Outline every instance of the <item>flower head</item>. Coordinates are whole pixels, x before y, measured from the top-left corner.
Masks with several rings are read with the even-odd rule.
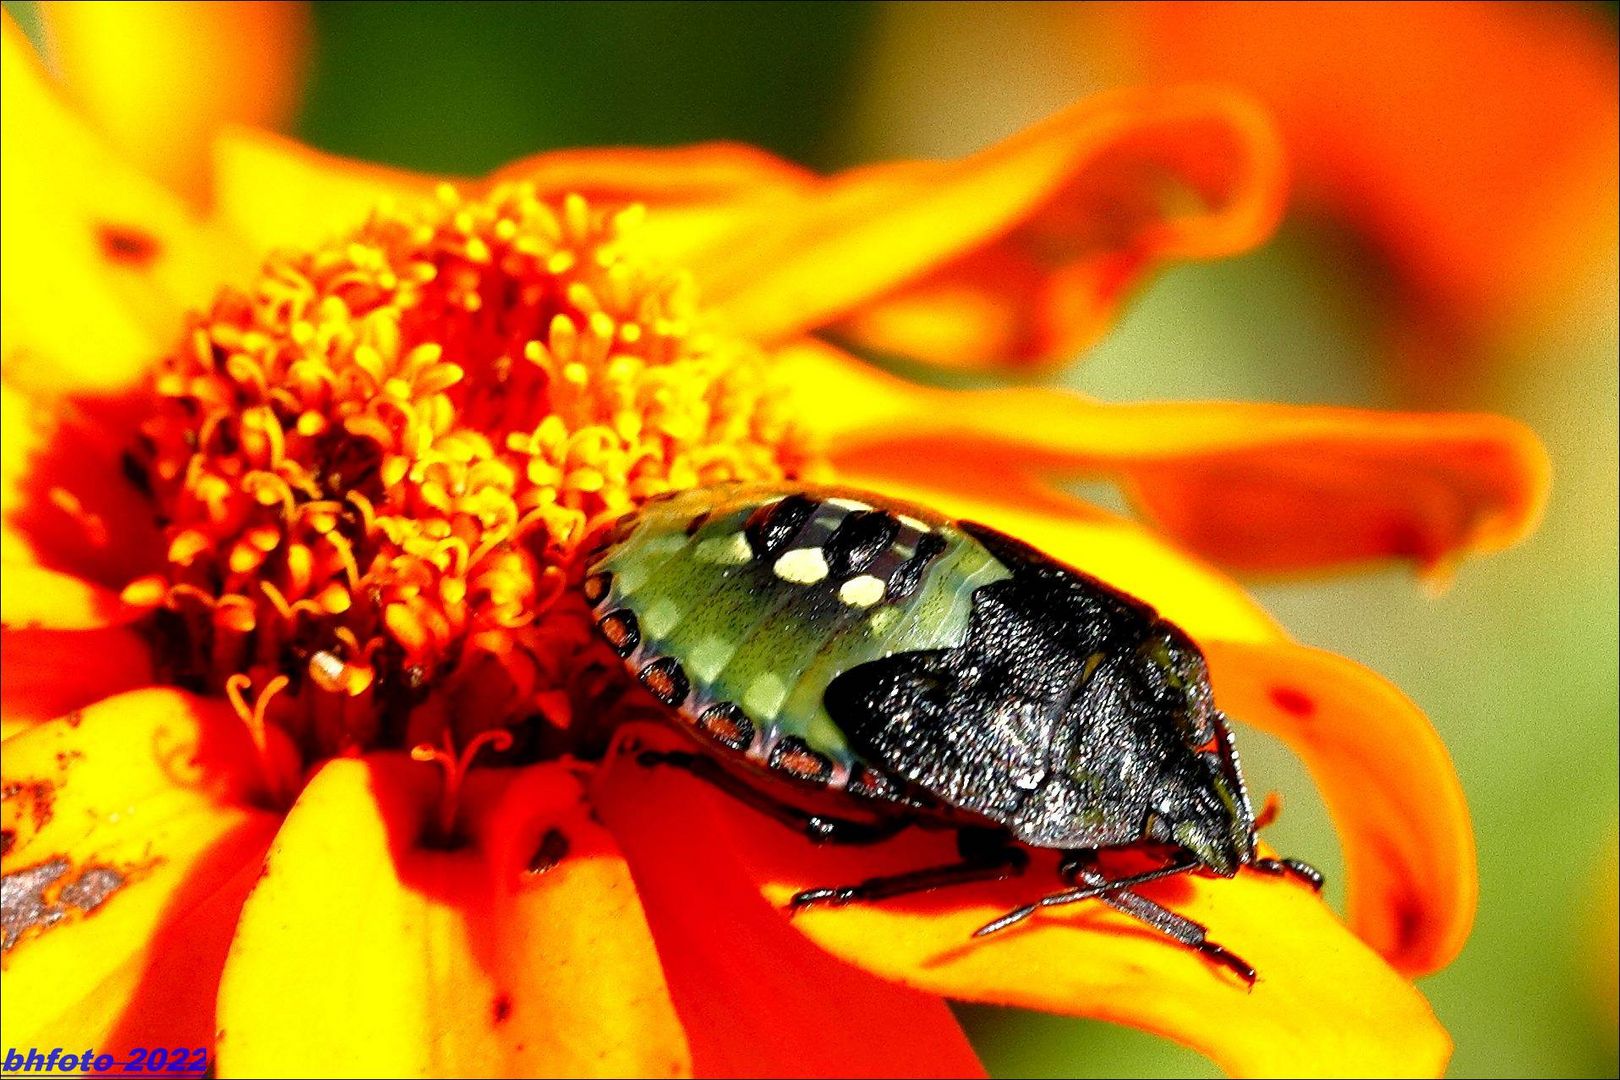
[[[214,215],[202,221],[115,158],[55,95],[8,21],[4,57],[4,374],[5,1041],[211,1046],[223,1075],[278,1071],[587,1073],[968,1072],[978,1068],[940,1000],[946,995],[1106,1016],[1186,1040],[1237,1072],[1281,1072],[1311,1061],[1437,1072],[1448,1043],[1405,975],[1443,967],[1466,937],[1474,898],[1472,835],[1449,759],[1419,711],[1370,671],[1295,644],[1199,554],[1235,565],[1295,570],[1393,555],[1432,567],[1518,538],[1535,522],[1544,478],[1535,439],[1507,421],[1220,405],[1108,406],[1045,389],[954,392],[912,386],[808,336],[820,327],[891,343],[928,328],[912,316],[953,294],[978,342],[1066,343],[1098,331],[1132,279],[1162,257],[1223,253],[1260,239],[1280,202],[1276,148],[1254,110],[1217,92],[1122,95],[1079,106],[972,159],[884,166],[824,179],[739,148],[549,154],[457,186],[335,162],[260,135],[220,139]],[[640,769],[605,743],[669,738],[591,643],[575,555],[595,525],[654,496],[720,480],[834,477],[993,524],[1152,602],[1201,643],[1224,711],[1283,736],[1308,760],[1342,828],[1351,876],[1349,930],[1307,888],[1252,874],[1164,883],[1152,895],[1203,922],[1262,971],[1252,991],[1104,909],[1039,920],[980,944],[970,931],[1030,897],[1029,882],[994,883],[890,905],[809,912],[789,926],[781,906],[798,889],[940,861],[935,836],[860,849],[814,848],[682,776]],[[1085,506],[1050,480],[1090,471],[1126,481],[1156,528]],[[1168,171],[1195,199],[1155,199]]]
[[[253,725],[268,721],[293,734],[306,758],[440,741],[442,727],[459,738],[525,723],[545,701],[559,730],[571,726],[565,665],[579,623],[549,617],[567,587],[572,558],[591,525],[657,495],[703,484],[802,475],[813,461],[766,377],[760,348],[702,326],[689,280],[650,263],[636,244],[640,208],[601,212],[576,195],[550,206],[526,183],[508,182],[465,202],[448,185],[426,206],[376,210],[360,228],[312,251],[273,255],[247,289],[226,289],[164,360],[155,378],[158,412],[142,424],[126,466],[150,493],[164,529],[164,570],[125,587],[124,599],[161,615],[160,666],[172,682],[229,696]]]

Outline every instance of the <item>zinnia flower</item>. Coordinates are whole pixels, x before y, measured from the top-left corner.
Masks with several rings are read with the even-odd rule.
[[[1215,90],[1122,94],[1087,102],[962,161],[899,163],[823,178],[739,147],[550,153],[455,186],[330,159],[265,135],[225,134],[215,143],[213,209],[206,219],[124,164],[56,94],[8,19],[3,50],[3,391],[5,1046],[202,1047],[223,1074],[965,1074],[979,1069],[941,998],[997,1002],[1114,1019],[1179,1038],[1236,1073],[1439,1073],[1450,1044],[1408,978],[1446,965],[1467,937],[1476,892],[1471,831],[1448,756],[1420,711],[1369,670],[1292,642],[1240,589],[1207,563],[1301,571],[1396,556],[1430,569],[1519,539],[1537,518],[1546,475],[1535,438],[1506,420],[1210,403],[1109,406],[1051,390],[929,390],[867,366],[811,335],[975,333],[981,342],[1069,342],[1098,334],[1132,282],[1161,259],[1235,252],[1264,238],[1282,201],[1277,147],[1258,113]],[[1253,989],[1111,911],[1074,909],[977,943],[970,931],[1042,888],[1036,876],[881,905],[782,914],[793,891],[938,862],[937,835],[860,848],[814,847],[676,772],[643,770],[600,745],[645,711],[595,656],[570,575],[590,527],[658,493],[728,479],[833,477],[988,522],[1149,601],[1201,643],[1222,709],[1287,741],[1308,763],[1341,830],[1349,876],[1348,927],[1300,883],[1251,873],[1147,888],[1260,969]],[[1117,478],[1138,496],[1146,525],[1083,504],[1053,483],[1082,473]],[[958,322],[916,319],[917,287],[955,299]]]

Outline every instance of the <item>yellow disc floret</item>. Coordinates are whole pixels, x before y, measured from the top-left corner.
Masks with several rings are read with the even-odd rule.
[[[689,278],[650,261],[638,245],[639,207],[604,213],[575,196],[549,205],[524,184],[505,184],[474,200],[445,187],[436,201],[410,209],[380,208],[356,233],[316,250],[274,255],[249,290],[223,292],[158,374],[159,408],[131,458],[143,470],[168,538],[166,567],[126,589],[126,598],[155,608],[171,677],[230,697],[254,724],[279,723],[309,756],[437,741],[442,734],[515,726],[543,712],[558,692],[559,627],[549,620],[579,544],[596,523],[666,491],[735,479],[778,479],[803,473],[811,459],[765,380],[765,358],[754,345],[727,336],[703,320]]]

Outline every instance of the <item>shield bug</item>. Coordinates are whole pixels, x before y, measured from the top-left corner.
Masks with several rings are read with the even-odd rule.
[[[1251,966],[1207,938],[1205,928],[1134,891],[1149,881],[1191,872],[1230,877],[1243,867],[1296,875],[1318,888],[1321,876],[1304,863],[1258,857],[1255,821],[1227,720],[1214,706],[1204,659],[1190,638],[1147,605],[992,529],[866,493],[833,488],[730,485],[663,496],[621,519],[589,559],[582,587],[604,639],[649,693],[666,706],[700,745],[692,752],[644,752],[643,764],[680,765],[824,842],[875,842],[911,825],[957,829],[960,862],[798,894],[792,906],[872,901],[963,882],[1009,877],[1024,871],[1030,848],[1056,849],[1065,887],[992,921],[977,934],[1000,932],[1042,908],[1096,898],[1253,981]],[[1146,869],[1109,876],[1102,853],[1144,856]],[[834,798],[836,811],[806,809],[808,793]]]

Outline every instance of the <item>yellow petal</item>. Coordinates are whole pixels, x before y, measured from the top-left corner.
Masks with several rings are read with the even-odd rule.
[[[0,593],[0,622],[9,628],[34,629],[84,630],[124,624],[134,619],[138,613],[124,604],[118,595],[79,578],[26,563],[5,562],[0,572],[5,584]]]
[[[307,5],[294,2],[41,3],[50,54],[76,101],[129,161],[199,204],[207,197],[210,139],[224,125],[235,123],[276,129],[290,122],[304,74],[304,58],[311,32]]]
[[[130,1046],[207,1047],[212,1043],[214,990],[238,913],[276,824],[274,815],[253,808],[249,800],[259,778],[245,730],[227,705],[153,688],[110,698],[71,718],[40,725],[5,741],[5,1008],[0,1014],[0,1039],[6,1046],[89,1047],[124,1058]]]
[[[246,906],[219,996],[221,1076],[684,1075],[691,1066],[627,869],[607,833],[590,819],[575,777],[562,765],[475,773],[464,795],[466,845],[445,851],[422,842],[441,785],[438,773],[401,756],[329,761],[302,792],[273,848],[263,877]]]
[[[792,925],[832,954],[880,976],[933,994],[1105,1019],[1157,1032],[1201,1051],[1234,1076],[1439,1076],[1450,1054],[1450,1042],[1421,995],[1342,925],[1315,893],[1297,881],[1246,872],[1231,880],[1185,878],[1142,888],[1141,893],[1209,927],[1211,939],[1236,952],[1259,971],[1252,990],[1224,968],[1101,905],[1080,904],[1041,913],[1010,931],[975,941],[973,931],[1009,909],[1059,888],[1052,856],[1039,854],[1026,875],[1008,882],[959,887],[879,903],[806,911],[792,918]],[[679,817],[682,828],[668,837],[675,857],[688,844],[696,859],[732,851],[770,902],[782,910],[796,891],[956,861],[949,834],[917,830],[876,846],[816,845],[674,768],[643,769],[634,781],[651,811]]]
[[[7,14],[0,51],[0,214],[0,277],[4,278],[0,340],[5,380],[45,401],[71,394],[114,394],[135,385],[161,350],[180,331],[180,312],[207,296],[220,280],[219,253],[231,246],[211,243],[203,228],[172,195],[121,161],[59,98],[19,30]]]
[[[358,227],[374,207],[386,201],[430,197],[437,182],[433,178],[328,155],[266,132],[236,128],[223,131],[214,144],[215,214],[258,256],[269,250],[290,247],[312,247]]]
[[[1474,837],[1461,785],[1444,744],[1421,711],[1395,687],[1356,663],[1330,653],[1289,644],[1256,645],[1203,641],[1217,702],[1225,711],[1286,741],[1306,763],[1338,828],[1346,864],[1349,921],[1355,932],[1401,971],[1424,975],[1455,960],[1472,928],[1478,890]]]

